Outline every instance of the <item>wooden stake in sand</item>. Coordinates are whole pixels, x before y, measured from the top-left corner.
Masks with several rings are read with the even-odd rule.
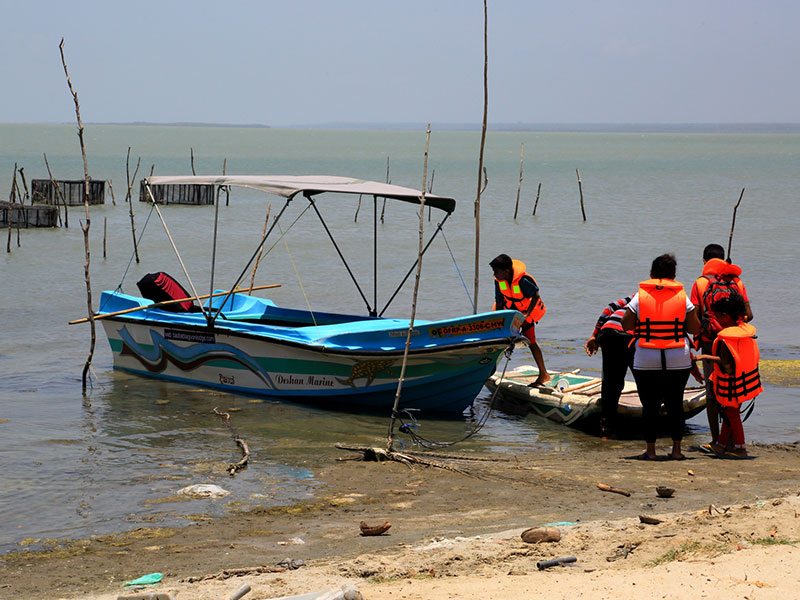
[[[732,222],[729,238],[727,253],[727,258],[730,262],[731,254],[732,239],[735,225],[736,213],[738,208],[742,200],[745,189],[746,188],[742,188],[739,199],[735,206],[733,211]]]
[[[82,385],[83,393],[86,393],[88,375],[91,367],[96,341],[96,329],[93,316],[91,283],[90,276],[90,259],[89,232],[91,224],[89,209],[89,183],[90,179],[85,146],[83,134],[84,130],[81,118],[78,96],[74,90],[70,79],[63,51],[64,39],[62,38],[59,47],[64,71],[69,89],[74,101],[78,128],[78,133],[83,161],[84,171],[84,195],[85,223],[80,223],[84,236],[85,261],[84,266],[85,280],[87,295],[87,306],[91,328],[90,350],[82,374]]]

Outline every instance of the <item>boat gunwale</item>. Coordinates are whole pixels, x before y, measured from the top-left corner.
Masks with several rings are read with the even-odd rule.
[[[103,321],[129,323],[146,327],[151,326],[157,326],[188,330],[210,334],[216,333],[301,348],[311,351],[323,352],[327,354],[360,355],[402,356],[404,352],[403,347],[396,350],[369,349],[363,348],[357,350],[290,340],[284,338],[272,337],[239,330],[221,328],[217,325],[211,328],[207,325],[180,323],[151,319],[139,319],[121,316],[104,318]],[[518,336],[504,336],[499,337],[425,348],[409,348],[409,354],[428,354],[499,344],[510,346],[523,339]]]

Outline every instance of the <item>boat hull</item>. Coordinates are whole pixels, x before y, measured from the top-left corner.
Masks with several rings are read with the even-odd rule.
[[[281,327],[248,321],[218,321],[219,325],[209,329],[202,314],[169,315],[154,309],[102,320],[113,354],[115,368],[142,375],[239,393],[314,404],[329,408],[355,406],[379,409],[393,407],[402,363],[408,322],[381,319],[298,328]],[[515,341],[521,315],[513,311],[499,311],[459,319],[415,324],[402,387],[400,407],[439,412],[461,412],[473,402],[489,376],[495,371],[497,358]]]

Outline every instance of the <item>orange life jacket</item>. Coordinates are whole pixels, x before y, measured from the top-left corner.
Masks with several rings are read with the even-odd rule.
[[[524,297],[519,284],[522,277],[528,277],[535,283],[535,279],[524,271],[526,267],[524,263],[518,260],[512,260],[513,276],[512,282],[510,286],[506,280],[499,280],[495,278],[498,284],[501,293],[504,299],[504,309],[510,309],[517,310],[525,314],[530,306],[532,298],[528,297]],[[545,314],[546,308],[539,296],[535,306],[524,323],[537,323]]]
[[[699,341],[712,341],[721,327],[718,323],[711,307],[716,300],[730,295],[735,292],[745,297],[744,285],[739,277],[742,271],[740,267],[718,258],[714,258],[707,261],[704,265],[702,275],[696,280],[698,315],[701,321],[701,328],[699,333],[695,335],[695,344],[699,349]]]
[[[736,326],[723,329],[717,335],[712,352],[716,355],[719,342],[723,341],[729,350],[735,361],[734,373],[729,375],[723,372],[719,365],[715,363],[713,372],[710,377],[713,384],[717,401],[723,406],[739,406],[744,402],[758,395],[762,390],[758,368],[759,352],[756,340],[755,327],[743,322]]]
[[[686,314],[686,296],[682,283],[669,279],[650,279],[639,284],[639,305],[638,320],[635,331],[639,346],[643,348],[666,349],[683,347],[685,343],[685,334],[684,325]]]

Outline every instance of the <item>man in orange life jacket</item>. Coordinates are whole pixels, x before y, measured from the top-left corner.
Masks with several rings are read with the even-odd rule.
[[[739,406],[744,402],[756,397],[762,390],[758,368],[759,356],[755,327],[745,322],[746,311],[744,298],[738,294],[732,294],[714,302],[713,308],[722,329],[718,332],[710,354],[700,354],[694,359],[712,362],[715,367],[710,378],[714,387],[716,398],[723,416],[723,424],[717,442],[703,446],[721,458],[744,458],[748,457]]]
[[[662,402],[667,412],[668,426],[673,443],[671,453],[666,457],[675,460],[684,460],[681,445],[685,421],[683,409],[683,394],[692,366],[687,335],[698,333],[700,325],[695,308],[687,296],[681,283],[674,280],[676,273],[676,258],[669,253],[654,258],[650,272],[651,279],[641,282],[637,293],[627,305],[621,323],[624,330],[634,332],[637,346],[634,358],[633,373],[643,410],[643,422],[646,450],[639,458],[643,460],[656,460],[655,444],[658,431],[659,409]]]
[[[742,269],[724,260],[725,252],[720,244],[710,244],[705,247],[703,254],[703,274],[695,281],[691,291],[690,301],[697,307],[702,326],[699,333],[694,336],[695,348],[700,350],[704,355],[711,355],[713,343],[721,326],[717,321],[711,308],[711,303],[715,301],[713,287],[719,284],[714,280],[729,281],[731,288],[741,295],[744,301],[744,321],[749,322],[753,317],[745,287],[739,278]],[[719,434],[719,407],[714,395],[714,387],[710,380],[710,376],[713,371],[713,362],[705,359],[702,363],[704,377],[706,381],[706,411],[712,439],[710,444],[705,444],[700,447],[706,449],[716,444]]]
[[[539,321],[544,314],[546,309],[539,296],[539,289],[533,277],[526,273],[525,264],[518,260],[512,260],[507,254],[501,254],[489,262],[495,276],[495,301],[494,310],[513,309],[522,312],[525,317],[521,332],[529,341],[529,346],[538,369],[539,375],[530,387],[540,387],[552,378],[546,369],[541,350],[536,342],[535,331],[535,323]]]

